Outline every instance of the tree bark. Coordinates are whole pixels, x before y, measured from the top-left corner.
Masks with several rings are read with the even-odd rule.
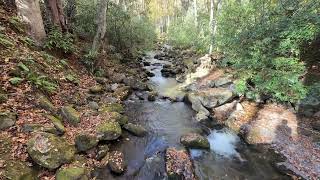
[[[65,19],[62,4],[61,0],[48,0],[48,6],[49,6],[52,13],[52,20],[53,24],[59,28],[60,30],[65,31],[67,30],[66,22]]]
[[[97,52],[99,50],[101,43],[105,36],[106,30],[106,23],[107,5],[108,1],[106,0],[100,0],[100,3],[98,3],[99,9],[98,7],[98,12],[97,25],[98,25],[96,34],[94,38],[92,46],[92,50],[93,52]]]
[[[209,54],[211,54],[213,50],[213,45],[214,41],[213,43],[214,27],[215,22],[214,13],[214,0],[210,0],[210,19],[209,23],[210,35],[211,41],[209,50]]]
[[[194,0],[194,17],[195,27],[198,27],[198,11],[197,8],[198,10],[197,5],[197,0]]]
[[[18,15],[21,16],[22,20],[28,24],[29,28],[28,32],[31,37],[33,38],[37,45],[42,45],[46,35],[44,27],[43,20],[41,14],[39,0],[15,0],[18,12]]]

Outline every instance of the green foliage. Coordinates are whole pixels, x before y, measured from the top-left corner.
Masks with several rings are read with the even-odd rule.
[[[45,48],[52,50],[52,49],[59,50],[63,51],[65,53],[69,53],[75,50],[75,48],[73,42],[73,38],[71,34],[69,33],[62,33],[57,27],[53,27],[49,33],[48,32],[47,38],[44,45]]]
[[[84,65],[88,68],[90,72],[93,72],[94,70],[94,64],[96,59],[98,55],[98,53],[94,51],[90,50],[89,51],[89,52],[83,56],[83,58],[81,60]]]
[[[309,44],[319,36],[320,32],[320,18],[318,14],[320,9],[319,2],[310,0],[306,1],[301,0],[295,1],[286,0],[270,2],[260,0],[240,3],[231,1],[222,8],[222,12],[218,19],[219,24],[216,44],[220,49],[224,51],[229,61],[238,72],[239,78],[242,79],[237,86],[242,93],[247,92],[252,92],[256,94],[263,94],[270,95],[280,101],[296,102],[302,99],[306,96],[307,90],[302,83],[300,79],[305,73],[305,64],[300,61],[304,45]]]
[[[194,47],[199,53],[203,53],[208,52],[210,44],[211,36],[210,37],[209,21],[209,17],[205,14],[201,14],[198,18],[198,27],[195,26],[194,22],[194,18],[192,13],[188,13],[186,17],[185,18],[181,18],[177,20],[169,27],[168,34],[167,34],[169,42],[174,45],[177,46],[185,48],[189,48]]]
[[[14,45],[9,38],[7,38],[4,34],[0,33],[0,46],[2,46],[6,48],[10,48],[10,47],[14,46]]]
[[[27,76],[27,80],[32,83],[35,87],[45,91],[49,93],[53,93],[57,88],[57,85],[49,80],[50,79],[46,76],[31,72]]]
[[[123,54],[134,54],[140,49],[144,49],[151,48],[156,38],[155,30],[153,25],[146,16],[142,16],[138,17],[129,7],[126,11],[119,5],[109,2],[108,5],[107,15],[106,36],[109,44],[113,45],[119,52],[123,52]],[[90,0],[81,0],[77,2],[76,26],[75,28],[78,35],[92,39],[96,33],[97,27],[95,20],[97,16],[97,5],[96,1]]]
[[[10,78],[9,81],[12,85],[16,85],[15,86],[20,84],[23,80],[22,78],[18,77],[12,77],[14,78]]]
[[[9,22],[10,24],[14,29],[20,33],[24,32],[24,26],[22,22],[19,17],[15,16],[11,17],[10,16]]]

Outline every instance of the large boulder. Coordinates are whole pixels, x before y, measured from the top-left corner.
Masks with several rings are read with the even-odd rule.
[[[196,94],[197,97],[198,95],[203,106],[210,109],[215,107],[220,106],[228,102],[234,98],[234,96],[233,91],[227,88],[213,88],[211,89],[203,90],[197,93]]]
[[[320,131],[320,119],[316,120],[313,120],[311,123],[312,128],[315,130]]]
[[[235,109],[237,104],[237,101],[232,101],[234,102],[224,104],[224,105],[217,107],[212,109],[213,115],[213,119],[218,121],[218,122],[222,123],[226,120],[228,119],[228,118],[232,113]]]
[[[196,179],[195,176],[193,167],[191,159],[187,151],[185,150],[178,150],[175,148],[168,148],[166,151],[166,156],[165,154],[166,162],[166,170],[168,177],[169,180],[175,180],[179,179],[192,180]]]
[[[144,83],[138,80],[137,78],[133,77],[129,77],[124,79],[124,83],[125,85],[130,87],[134,90],[136,90],[143,91],[148,89],[147,85]]]
[[[270,144],[276,142],[278,139],[279,134],[286,135],[294,139],[297,137],[298,133],[297,131],[298,127],[298,121],[296,115],[292,112],[284,107],[280,105],[272,104],[268,104],[261,109],[256,115],[256,118],[253,119],[248,126],[245,139],[250,144]]]
[[[75,143],[76,147],[79,152],[85,152],[93,148],[97,145],[99,141],[98,141],[97,137],[93,136],[94,135],[84,134],[80,134],[78,135],[77,135],[75,139]]]
[[[83,167],[63,167],[58,170],[56,174],[56,180],[89,180],[89,176],[87,170]]]
[[[29,167],[27,166],[25,162],[16,161],[10,160],[4,162],[4,170],[3,174],[0,169],[0,174],[4,175],[3,176],[4,179],[13,180],[34,180],[38,179],[36,176],[35,172]]]
[[[223,76],[216,79],[208,82],[209,87],[213,88],[215,87],[219,87],[229,85],[233,83],[233,80],[231,75],[227,76]]]
[[[5,112],[0,112],[0,130],[4,130],[11,127],[12,126],[14,126],[17,119],[17,117],[15,113],[4,111]]]
[[[142,137],[146,135],[147,134],[147,130],[143,127],[139,125],[130,123],[128,123],[124,125],[123,128],[128,131],[132,134],[136,136]]]
[[[116,103],[111,103],[109,104],[105,104],[101,107],[99,108],[99,112],[117,112],[121,114],[123,114],[125,110],[122,104]]]
[[[111,81],[114,83],[122,83],[123,81],[126,77],[124,74],[116,73],[114,73],[111,77]]]
[[[65,106],[61,108],[61,114],[66,121],[72,125],[76,126],[77,125],[80,123],[80,113],[75,110],[70,104],[69,106]]]
[[[101,140],[115,140],[119,138],[121,136],[122,132],[120,124],[117,122],[109,121],[105,121],[98,125],[96,132],[98,137]]]
[[[238,103],[237,102],[236,107],[235,109],[224,123],[224,124],[235,132],[240,134],[240,130],[244,129],[249,122],[255,117],[259,109],[257,104],[253,102],[245,101],[244,102]]]
[[[34,162],[35,162],[41,166],[50,169],[55,169],[64,164],[69,162],[73,159],[75,152],[75,147],[67,143],[65,139],[61,138],[49,133],[37,133],[28,141],[27,145],[27,149],[28,153]]]
[[[111,112],[110,114],[109,112],[110,118],[110,119],[114,121],[119,123],[121,127],[122,126],[123,126],[128,123],[129,120],[128,117],[117,112]]]
[[[195,117],[198,122],[202,122],[208,120],[208,118],[210,114],[210,112],[202,105],[201,100],[195,93],[190,93],[186,96],[187,101],[192,104],[192,109],[197,112],[196,117]]]
[[[197,133],[189,133],[182,136],[181,135],[180,141],[183,145],[189,148],[202,149],[210,149],[210,145],[208,139],[205,137]]]
[[[128,98],[131,92],[131,90],[129,86],[125,86],[120,88],[119,88],[116,90],[115,91],[113,94],[116,98],[122,101]]]
[[[126,164],[124,158],[124,154],[122,152],[118,151],[114,151],[110,152],[108,164],[109,167],[112,172],[117,174],[121,174],[125,171],[126,167]]]

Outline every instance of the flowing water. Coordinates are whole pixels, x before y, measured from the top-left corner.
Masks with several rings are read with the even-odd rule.
[[[164,99],[159,99],[154,102],[145,101],[133,96],[126,102],[127,112],[131,122],[139,124],[145,127],[148,131],[148,135],[142,138],[133,136],[124,132],[123,139],[112,148],[123,152],[125,156],[127,164],[127,170],[124,175],[118,176],[113,175],[106,169],[101,169],[97,171],[97,179],[132,179],[143,180],[166,179],[165,171],[164,152],[167,147],[181,147],[179,140],[181,135],[191,132],[197,132],[206,135],[210,143],[211,147],[210,151],[191,149],[190,153],[194,163],[196,176],[200,179],[208,180],[215,179],[248,179],[252,180],[273,179],[287,179],[287,177],[281,175],[275,170],[271,164],[275,160],[267,153],[254,150],[246,145],[238,136],[226,128],[219,128],[209,130],[198,123],[193,118],[195,114],[188,104],[181,102],[174,102]],[[161,76],[161,70],[164,64],[168,64],[169,62],[154,59],[154,54],[150,53],[145,59],[152,64],[147,69],[156,75],[151,78],[149,83],[157,90],[160,95],[169,97],[184,96],[183,92],[179,90],[179,86],[175,79],[171,78],[165,78]]]

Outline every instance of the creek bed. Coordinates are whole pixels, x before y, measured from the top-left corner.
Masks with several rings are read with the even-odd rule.
[[[195,112],[191,109],[189,105],[182,102],[172,102],[167,99],[158,99],[154,102],[150,102],[146,100],[141,100],[133,95],[126,102],[126,112],[131,122],[139,124],[143,126],[148,130],[148,134],[144,137],[135,137],[125,132],[121,140],[112,148],[123,152],[127,163],[127,171],[121,176],[112,175],[107,169],[102,169],[98,171],[97,179],[134,179],[141,180],[166,179],[164,153],[167,147],[182,147],[179,140],[181,135],[192,132],[197,132],[202,134],[206,134],[211,146],[210,151],[191,149],[190,154],[194,164],[196,176],[200,179],[206,180],[217,179],[231,180],[238,179],[250,179],[254,180],[259,179],[288,179],[288,177],[281,175],[272,165],[275,161],[274,156],[268,152],[264,152],[253,149],[245,144],[238,136],[226,128],[220,128],[208,130],[194,120]],[[159,94],[161,96],[171,97],[184,96],[183,92],[178,89],[179,85],[175,79],[162,77],[161,70],[164,64],[170,64],[170,62],[157,60],[153,58],[156,53],[150,53],[146,56],[146,60],[152,65],[145,67],[156,76],[150,78],[149,82]]]

